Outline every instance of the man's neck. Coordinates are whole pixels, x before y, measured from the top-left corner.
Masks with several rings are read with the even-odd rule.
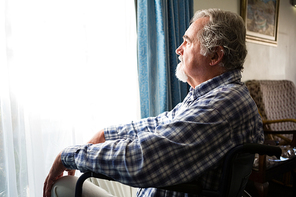
[[[193,88],[194,88],[202,83],[220,75],[226,72],[227,71],[223,68],[225,67],[218,66],[220,67],[213,68],[213,70],[209,70],[209,71],[204,73],[201,77],[191,78],[189,77],[187,81],[188,84]]]

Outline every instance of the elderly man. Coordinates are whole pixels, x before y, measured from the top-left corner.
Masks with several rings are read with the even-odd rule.
[[[196,180],[200,180],[205,188],[215,189],[221,172],[221,162],[226,152],[237,145],[245,143],[259,143],[263,142],[262,122],[256,106],[246,87],[241,81],[241,73],[247,52],[245,42],[246,32],[242,18],[236,14],[216,9],[209,9],[196,12],[188,29],[183,36],[184,41],[176,50],[180,60],[175,75],[181,80],[190,84],[191,88],[183,102],[178,104],[172,111],[162,113],[156,117],[152,117],[128,124],[106,128],[95,135],[88,144],[69,147],[63,150],[57,157],[46,179],[44,187],[44,196],[49,196],[54,183],[57,182],[52,190],[55,196],[59,186],[59,179],[66,169],[72,175],[75,168],[81,171],[92,171],[105,174],[125,184],[139,188],[137,196],[186,196],[186,194],[156,189],[152,186],[166,186]],[[86,192],[94,191],[94,196],[100,196],[110,195],[90,185]],[[72,177],[68,175],[68,178],[64,178],[65,182]]]

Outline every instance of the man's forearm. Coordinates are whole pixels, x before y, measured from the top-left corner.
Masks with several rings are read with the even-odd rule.
[[[93,144],[104,143],[106,141],[104,133],[104,130],[103,129],[101,130],[94,135],[88,143]]]

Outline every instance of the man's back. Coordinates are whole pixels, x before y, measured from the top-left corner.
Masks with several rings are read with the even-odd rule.
[[[171,111],[176,114],[169,123],[157,126],[158,134],[171,141],[175,145],[170,145],[170,143],[162,144],[164,148],[170,146],[176,148],[166,148],[171,151],[165,151],[159,150],[161,158],[157,158],[163,161],[163,166],[158,166],[164,173],[166,177],[168,173],[172,182],[166,180],[168,185],[189,181],[198,180],[202,181],[204,188],[217,189],[219,177],[220,177],[222,160],[227,151],[239,144],[248,143],[259,143],[263,142],[262,122],[256,106],[244,84],[240,82],[240,71],[236,70],[225,73],[202,84],[191,91],[181,104]],[[169,191],[158,190],[154,189],[141,189],[137,196],[145,196],[148,194],[152,196],[163,196],[168,192],[172,195]],[[156,185],[163,185],[166,178],[160,175],[156,178]],[[170,165],[164,162],[169,160],[169,155],[175,155],[171,158]],[[177,196],[185,196],[181,193],[173,193]],[[177,147],[184,150],[180,151]],[[157,150],[157,146],[153,147]],[[172,128],[169,133],[169,128]],[[158,143],[163,143],[159,140]]]

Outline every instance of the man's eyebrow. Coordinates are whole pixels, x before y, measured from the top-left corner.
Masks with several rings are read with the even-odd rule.
[[[184,35],[183,38],[185,40],[189,40],[187,41],[192,42],[192,40],[186,35]]]

